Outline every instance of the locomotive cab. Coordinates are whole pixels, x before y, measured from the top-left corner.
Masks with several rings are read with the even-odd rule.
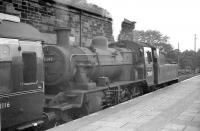
[[[150,86],[154,85],[154,80],[155,82],[154,78],[155,80],[154,74],[155,76],[154,72],[155,68],[154,69],[154,64],[153,59],[155,59],[153,56],[152,51],[153,53],[153,48],[145,46],[144,47],[144,53],[145,65],[146,69],[145,67],[146,71],[146,79],[148,86]]]
[[[43,111],[43,107],[44,93],[43,94],[44,86],[43,56],[42,47],[41,43],[42,38],[37,30],[31,26],[21,23],[2,20],[0,24],[0,99],[1,121],[1,129],[22,129],[27,128],[40,123],[42,121],[37,121],[41,118]]]

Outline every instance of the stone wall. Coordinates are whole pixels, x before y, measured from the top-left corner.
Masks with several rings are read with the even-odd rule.
[[[114,41],[112,33],[112,19],[105,10],[97,6],[93,5],[88,6],[87,3],[82,4],[77,4],[73,2],[68,0],[67,3],[62,3],[61,0],[47,0],[49,1],[41,0],[0,0],[0,12],[3,13],[15,15],[20,16],[22,22],[30,24],[40,30],[40,32],[43,32],[48,39],[48,43],[55,43],[55,34],[54,30],[59,27],[67,27],[71,29],[71,35],[70,40],[74,42],[75,45],[89,46],[91,39],[95,36],[103,35],[103,36],[107,37],[110,42]]]
[[[124,20],[121,25],[121,29],[120,33],[118,37],[118,40],[128,40],[133,41],[133,39],[134,35],[133,37],[133,32],[135,28],[135,23],[137,22],[126,20],[128,19],[124,19]]]

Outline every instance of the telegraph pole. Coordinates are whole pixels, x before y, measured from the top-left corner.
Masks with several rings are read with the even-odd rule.
[[[194,50],[196,53],[196,43],[197,35],[195,33],[194,38]]]

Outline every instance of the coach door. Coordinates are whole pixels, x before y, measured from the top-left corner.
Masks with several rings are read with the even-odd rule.
[[[21,44],[20,43],[21,49],[22,65],[22,79],[21,84],[23,91],[33,90],[37,89],[37,55],[35,50],[34,49],[34,45],[32,45],[29,43],[31,45],[29,45],[25,43]]]
[[[18,98],[20,102],[19,104],[21,109],[23,109],[23,113],[20,115],[22,115],[24,120],[29,121],[31,121],[38,118],[42,115],[43,111],[44,92],[43,85],[43,79],[44,81],[43,75],[42,52],[42,47],[40,43],[27,41],[20,41],[20,46],[21,50],[20,52],[22,63],[22,67],[21,71],[22,79],[20,84],[21,88],[21,92],[23,92],[23,94]]]
[[[144,54],[145,60],[146,74],[146,78],[148,86],[150,86],[154,85],[154,77],[153,62],[152,51],[150,47],[144,47]]]
[[[40,44],[40,43],[37,42],[21,41],[20,42],[22,63],[22,73],[21,71],[22,76],[21,87],[22,85],[24,92],[26,89],[26,91],[30,90],[30,91],[43,89],[42,88],[40,85],[43,80],[43,71],[41,70],[43,65],[42,64],[42,48]]]

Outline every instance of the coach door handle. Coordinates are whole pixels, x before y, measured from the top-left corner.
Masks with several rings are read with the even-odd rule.
[[[24,83],[23,85],[23,82],[20,82],[20,87],[23,87]]]

